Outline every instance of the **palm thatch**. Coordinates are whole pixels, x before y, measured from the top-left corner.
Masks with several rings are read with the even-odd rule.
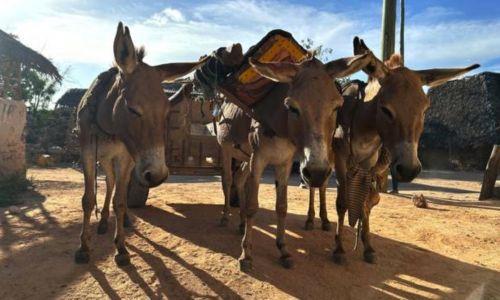
[[[73,88],[68,90],[58,99],[56,103],[56,108],[62,107],[75,108],[77,107],[80,101],[80,100],[85,93],[86,89],[77,88]]]
[[[0,30],[0,61],[11,62],[16,63],[28,68],[34,69],[59,81],[63,78],[59,73],[57,68],[46,58],[42,55],[26,46],[4,31]]]

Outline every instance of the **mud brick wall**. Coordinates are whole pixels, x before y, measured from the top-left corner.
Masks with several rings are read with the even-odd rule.
[[[26,107],[24,103],[20,101],[13,101],[0,98],[0,180],[7,178],[14,175],[25,175],[26,166],[25,159],[25,144],[23,134],[26,121]]]

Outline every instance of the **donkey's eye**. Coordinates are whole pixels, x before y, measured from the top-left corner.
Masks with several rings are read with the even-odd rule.
[[[138,117],[141,117],[142,116],[140,112],[139,112],[135,109],[129,106],[127,106],[128,111],[132,114]]]
[[[295,107],[291,105],[287,105],[287,107],[288,111],[297,116],[300,116],[300,111]]]
[[[384,115],[388,118],[388,120],[392,121],[394,120],[394,116],[392,112],[387,108],[385,107],[381,107],[381,110]]]

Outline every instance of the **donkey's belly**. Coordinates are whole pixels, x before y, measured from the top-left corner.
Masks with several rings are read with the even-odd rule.
[[[265,160],[272,165],[279,165],[292,159],[295,153],[296,148],[292,142],[285,138],[281,138],[276,136],[272,137],[268,137],[261,135],[259,137],[260,141],[259,150],[258,148],[259,154],[265,156]]]
[[[130,156],[130,155],[124,143],[118,140],[114,139],[100,139],[98,145],[98,156],[99,160],[112,159],[118,156]]]

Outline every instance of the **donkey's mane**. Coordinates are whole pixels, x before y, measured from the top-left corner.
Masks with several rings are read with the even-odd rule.
[[[404,66],[402,56],[398,53],[394,54],[393,53],[389,59],[385,61],[385,64],[388,68],[393,69]]]
[[[137,60],[140,63],[142,63],[144,58],[146,55],[146,51],[144,46],[142,46],[140,47],[135,49]],[[113,61],[112,66],[114,67],[118,67],[118,64],[117,66],[116,61]]]
[[[138,62],[143,62],[143,60],[146,54],[146,51],[144,46],[142,46],[138,48],[135,49]]]

